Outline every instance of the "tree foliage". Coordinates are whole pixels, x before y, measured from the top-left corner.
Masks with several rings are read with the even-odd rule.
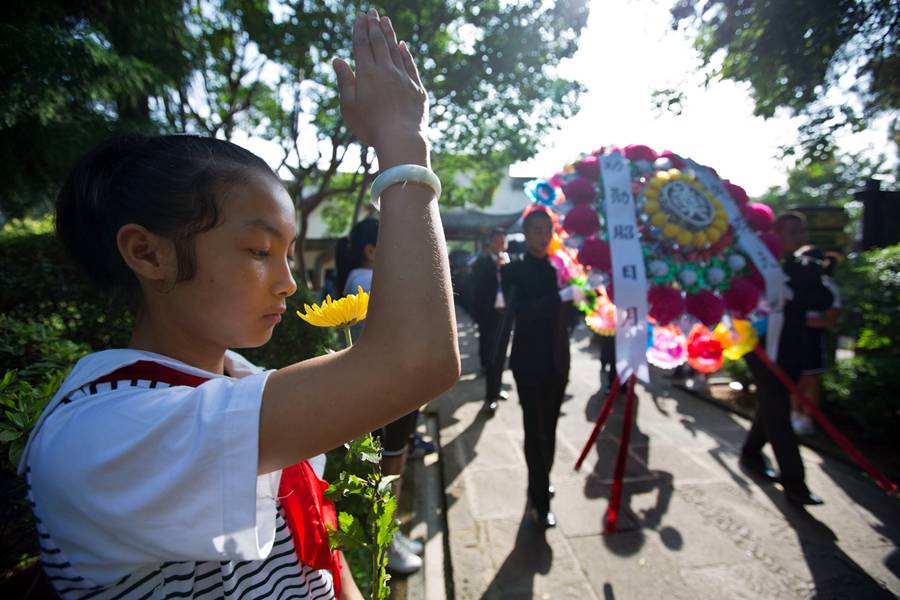
[[[165,0],[124,3],[50,0],[34,11],[20,0],[3,13],[3,86],[0,90],[0,142],[8,175],[0,189],[0,209],[10,218],[46,204],[75,158],[99,139],[124,128],[198,133],[231,139],[239,134],[269,139],[281,149],[281,158],[275,166],[284,174],[298,211],[301,243],[305,238],[310,213],[332,197],[353,197],[357,206],[373,174],[374,153],[359,146],[341,121],[330,58],[349,58],[352,25],[355,14],[371,5],[359,2],[287,0]],[[471,3],[454,0],[385,0],[372,6],[387,14],[411,48],[431,96],[434,163],[445,184],[444,204],[487,203],[509,164],[532,156],[544,135],[574,113],[581,85],[556,75],[558,62],[573,55],[588,15],[587,0],[562,0],[540,3],[493,0]],[[464,188],[456,183],[461,172],[468,174]]]
[[[118,2],[111,0],[87,1],[44,0],[39,3],[11,0],[0,7],[0,198],[0,209],[8,218],[47,209],[66,172],[78,157],[102,138],[127,130],[157,131],[148,109],[148,98],[186,79],[191,70],[191,58],[184,47],[188,36],[181,0]]]
[[[840,154],[819,160],[801,160],[788,169],[786,185],[782,187],[771,187],[757,200],[769,205],[777,213],[792,207],[819,206],[847,207],[855,201],[854,193],[862,189],[867,179],[887,174],[881,161],[876,161],[861,155],[849,154]],[[860,211],[851,211],[851,217]]]
[[[886,115],[891,119],[895,143],[898,138],[898,112],[900,108],[900,3],[895,0],[802,0],[787,2],[776,0],[680,0],[672,10],[673,26],[690,25],[695,36],[695,45],[709,70],[707,75],[749,83],[757,115],[770,118],[781,107],[805,117],[801,130],[801,146],[806,156],[822,160],[833,157],[835,133],[842,130],[858,130],[866,127],[877,117]],[[853,99],[850,103],[825,98],[831,91],[844,91]]]

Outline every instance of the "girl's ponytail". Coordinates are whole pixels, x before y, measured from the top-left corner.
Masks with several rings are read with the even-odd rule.
[[[355,225],[348,236],[339,240],[336,250],[337,294],[344,296],[344,288],[350,272],[354,269],[362,266],[366,245],[377,246],[379,222],[376,218],[367,218]]]

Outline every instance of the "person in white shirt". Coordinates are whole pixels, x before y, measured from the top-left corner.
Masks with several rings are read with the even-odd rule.
[[[387,187],[381,195],[383,226],[375,279],[380,293],[370,303],[366,336],[354,347],[272,371],[261,371],[227,349],[266,344],[296,288],[289,264],[297,231],[294,206],[279,179],[261,159],[230,142],[187,135],[150,137],[133,135],[103,143],[82,160],[62,187],[57,204],[57,233],[72,258],[99,289],[129,292],[138,308],[129,348],[94,353],[78,363],[39,419],[23,454],[22,465],[39,533],[44,569],[63,598],[335,598],[362,598],[344,562],[329,549],[325,525],[334,521],[333,506],[323,499],[316,455],[406,414],[455,383],[460,369],[446,251],[437,206],[439,187],[431,175]],[[356,19],[353,41],[356,72],[343,60],[334,60],[344,120],[364,145],[375,147],[381,169],[404,165],[404,173],[423,174],[428,167],[427,98],[408,48],[397,43],[391,22],[373,11]]]

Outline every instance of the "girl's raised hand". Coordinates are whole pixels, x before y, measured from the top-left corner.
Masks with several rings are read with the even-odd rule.
[[[428,97],[406,43],[398,43],[391,21],[387,16],[380,17],[373,8],[366,14],[358,15],[354,24],[353,39],[353,53],[356,65],[356,72],[342,59],[334,58],[333,65],[338,81],[341,111],[346,123],[363,144],[373,146],[382,160],[382,153],[399,144],[424,141],[428,114]]]

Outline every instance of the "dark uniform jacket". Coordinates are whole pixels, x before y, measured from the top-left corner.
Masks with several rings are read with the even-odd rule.
[[[473,317],[477,322],[482,323],[494,317],[496,312],[495,305],[498,288],[498,269],[494,258],[491,254],[483,255],[474,262],[472,269],[472,301]]]
[[[802,371],[805,348],[804,347],[806,315],[807,311],[822,311],[831,307],[834,300],[832,292],[823,284],[821,267],[818,262],[807,257],[798,257],[790,256],[783,262],[782,269],[789,279],[788,284],[793,293],[793,298],[786,302],[784,309],[784,324],[779,343],[777,363],[796,381]]]
[[[501,272],[505,297],[515,320],[513,341],[509,367],[514,371],[538,376],[568,374],[570,360],[568,323],[566,317],[568,304],[561,301],[557,284],[556,271],[547,259],[538,259],[527,253],[523,259],[504,266]]]

